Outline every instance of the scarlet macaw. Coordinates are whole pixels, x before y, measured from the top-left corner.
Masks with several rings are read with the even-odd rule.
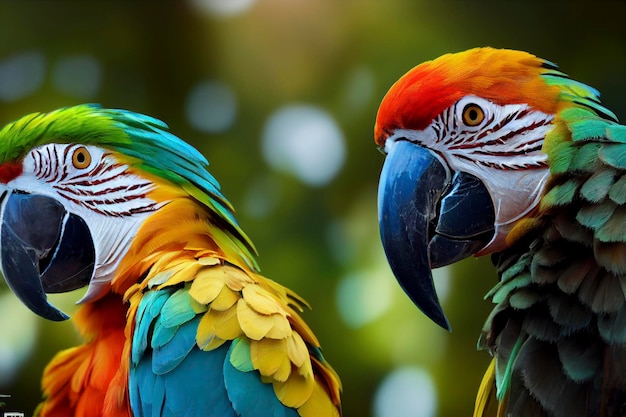
[[[379,198],[379,224],[385,252],[395,276],[416,305],[440,326],[450,329],[433,287],[431,270],[473,255],[491,255],[501,280],[487,295],[496,304],[484,327],[478,344],[495,357],[486,373],[477,398],[475,416],[626,416],[626,127],[617,123],[617,117],[600,103],[598,91],[559,72],[556,65],[525,52],[487,48],[478,48],[459,53],[445,55],[413,68],[393,85],[380,105],[375,126],[375,142],[387,154],[380,179]]]

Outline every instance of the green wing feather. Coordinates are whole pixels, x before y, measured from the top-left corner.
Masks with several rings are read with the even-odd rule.
[[[499,401],[504,401],[507,415],[570,416],[599,415],[601,409],[622,413],[626,394],[626,383],[623,377],[626,372],[626,221],[626,127],[617,123],[617,117],[600,103],[598,91],[568,78],[551,64],[546,62],[545,82],[561,89],[560,99],[565,105],[555,119],[555,127],[545,138],[544,149],[548,155],[551,175],[540,205],[537,226],[512,247],[492,257],[500,275],[500,281],[487,296],[497,305],[485,324],[479,345],[495,355],[494,383]],[[506,395],[515,389],[515,399]]]

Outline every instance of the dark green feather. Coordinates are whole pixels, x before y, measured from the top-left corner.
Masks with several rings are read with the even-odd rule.
[[[610,200],[607,200],[599,204],[586,205],[581,208],[576,216],[576,220],[581,224],[595,231],[602,227],[611,218],[618,206]]]
[[[622,205],[626,203],[626,173],[622,173],[620,177],[611,187],[609,191],[609,198],[617,204]]]
[[[574,146],[570,142],[569,147],[572,157],[571,164],[569,168],[569,172],[594,172],[601,167],[600,161],[598,159],[598,151],[603,145],[599,143],[591,142],[590,143],[586,143],[581,146]]]
[[[570,205],[573,200],[580,185],[580,180],[574,178],[568,180],[562,184],[554,186],[543,198],[541,201],[541,205],[543,209],[550,207]]]
[[[616,143],[608,144],[602,147],[599,152],[598,156],[601,161],[610,166],[618,169],[622,169],[626,168],[626,144]]]
[[[616,171],[611,169],[605,169],[597,172],[584,182],[580,190],[581,197],[590,202],[595,203],[599,202],[607,196],[610,190],[613,185],[616,174]]]
[[[626,237],[626,127],[618,124],[615,115],[601,104],[596,90],[569,78],[550,63],[546,63],[546,71],[542,76],[549,85],[560,87],[561,110],[554,119],[558,126],[546,136],[544,148],[548,154],[551,174],[540,203],[536,225],[510,247],[491,256],[500,276],[500,282],[487,294],[496,305],[484,327],[479,346],[488,349],[496,358],[496,375],[498,398],[505,401],[504,415],[519,416],[525,415],[553,417],[626,415]]]

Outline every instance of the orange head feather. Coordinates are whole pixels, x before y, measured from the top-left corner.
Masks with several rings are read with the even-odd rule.
[[[375,126],[375,140],[379,146],[383,146],[386,139],[395,128],[421,130],[427,127],[441,112],[466,95],[475,95],[492,101],[499,105],[525,103],[547,114],[554,114],[558,107],[559,87],[548,85],[540,75],[553,65],[526,52],[512,50],[488,48],[476,48],[464,52],[444,55],[434,60],[422,63],[409,71],[392,86],[384,98],[379,109]]]

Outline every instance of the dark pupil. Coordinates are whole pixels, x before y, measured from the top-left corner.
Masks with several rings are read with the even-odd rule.
[[[77,152],[76,158],[77,162],[82,164],[83,163],[85,162],[85,157],[84,153],[80,152],[78,154]]]
[[[476,110],[474,109],[470,109],[468,115],[469,120],[473,121],[477,120],[478,116],[478,114]]]

